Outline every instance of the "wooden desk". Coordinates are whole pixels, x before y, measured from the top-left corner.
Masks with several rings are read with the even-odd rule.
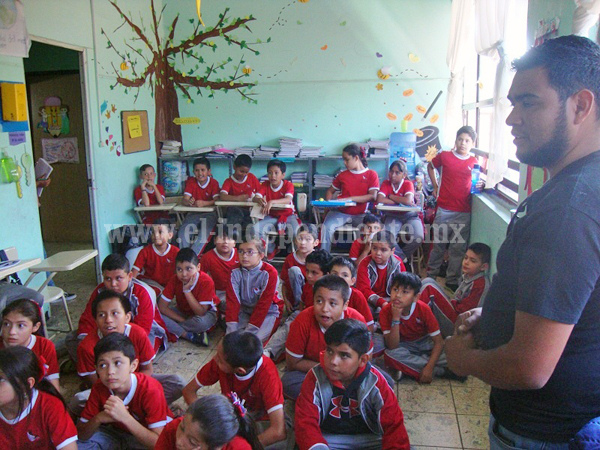
[[[94,249],[87,250],[80,250],[60,252],[44,260],[39,264],[29,267],[31,274],[25,284],[25,286],[28,286],[32,280],[38,273],[45,272],[49,272],[50,274],[38,290],[38,292],[41,292],[58,272],[70,271],[88,261],[98,255],[98,251]]]
[[[142,213],[156,211],[162,211],[169,212],[175,208],[176,204],[172,203],[164,203],[160,205],[142,206],[137,206],[133,208],[140,222],[143,224]]]
[[[1,280],[13,274],[25,269],[32,267],[41,262],[41,258],[33,258],[31,259],[27,259],[21,260],[16,264],[6,268],[0,270],[0,280]]]

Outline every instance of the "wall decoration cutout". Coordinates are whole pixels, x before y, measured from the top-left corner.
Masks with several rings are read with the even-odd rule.
[[[377,83],[376,88],[379,91],[383,90],[383,86],[384,87],[382,83]]]
[[[77,139],[76,137],[68,137],[70,138],[46,139],[42,139],[43,158],[50,164],[58,162],[71,163],[79,163],[79,155]]]
[[[544,19],[539,21],[535,34],[534,47],[538,46],[542,44],[546,41],[553,38],[558,36],[559,32],[560,18],[556,17],[552,19]]]
[[[420,61],[420,57],[417,55],[413,53],[409,53],[408,57],[410,61],[410,62],[414,63],[418,63]]]
[[[393,121],[397,120],[397,116],[394,114],[390,112],[389,111],[386,115],[386,116],[389,120]]]
[[[21,157],[21,164],[23,167],[25,171],[26,183],[27,187],[31,185],[32,174],[31,170],[33,161],[31,156],[29,153],[25,152]]]
[[[379,79],[386,80],[390,78],[390,76],[391,66],[385,66],[378,70],[377,75]]]
[[[417,137],[416,148],[416,152],[421,158],[425,158],[429,147],[434,146],[437,148],[441,148],[441,144],[439,138],[439,129],[434,126],[425,126],[420,129],[422,136]]]
[[[10,56],[25,58],[29,56],[28,54],[31,44],[27,30],[22,2],[13,0],[0,0],[0,54]]]
[[[44,106],[39,108],[39,114],[42,120],[38,123],[37,127],[54,137],[69,134],[70,130],[70,124],[68,116],[68,108],[66,105],[62,105],[60,97],[53,96],[51,97],[47,97],[44,101]]]

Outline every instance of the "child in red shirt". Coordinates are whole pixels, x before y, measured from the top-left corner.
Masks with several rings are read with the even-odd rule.
[[[265,427],[258,438],[264,447],[282,441],[286,438],[282,386],[278,371],[273,362],[262,354],[262,344],[256,336],[247,332],[237,331],[226,335],[217,347],[217,353],[213,359],[201,368],[194,378],[183,390],[183,395],[187,405],[197,400],[197,389],[219,382],[222,394],[234,392],[241,398],[255,420],[268,421],[269,425]]]
[[[0,402],[0,449],[46,449],[77,450],[77,431],[60,395],[44,376],[45,369],[42,363],[30,349],[20,346],[0,348],[0,375],[3,384]],[[32,385],[29,380],[34,380]]]
[[[288,255],[285,260],[280,274],[282,283],[282,293],[289,311],[296,310],[301,300],[302,290],[305,283],[306,269],[306,258],[315,248],[319,243],[317,228],[312,224],[302,224],[298,229],[294,238],[296,250]]]
[[[155,183],[156,174],[152,165],[148,164],[143,164],[139,170],[139,177],[141,181],[140,185],[134,189],[134,197],[136,206],[150,206],[163,204],[165,200],[165,191],[163,186]],[[143,224],[151,224],[160,218],[168,219],[168,213],[164,211],[150,211],[143,214]]]
[[[197,256],[192,249],[182,249],[176,256],[176,276],[171,279],[165,288],[158,303],[158,307],[169,331],[179,337],[199,345],[208,346],[208,338],[207,331],[215,325],[217,318],[217,306],[219,301],[215,294],[214,284],[212,278],[202,271]],[[174,298],[177,306],[170,305]]]
[[[375,234],[383,229],[383,226],[378,216],[368,213],[364,216],[360,232],[360,236],[352,244],[349,253],[349,257],[355,264],[358,267],[364,258],[370,255],[371,247],[371,240]]]
[[[225,227],[219,227],[214,241],[215,245],[214,249],[203,254],[200,261],[202,271],[209,275],[213,279],[216,296],[220,299],[219,310],[224,311],[226,299],[226,290],[231,281],[231,274],[234,269],[239,266],[239,256],[235,245],[235,241],[228,232]]]
[[[184,206],[195,207],[212,207],[219,196],[219,184],[215,179],[211,177],[210,162],[206,157],[194,159],[193,164],[194,177],[188,177],[185,185],[182,203]],[[205,212],[199,213],[191,212],[186,215],[184,220],[180,227],[178,234],[178,239],[181,248],[191,247],[197,255],[201,255],[217,222],[217,216],[216,212]],[[195,242],[191,242],[190,237],[193,230],[198,232]]]
[[[379,178],[375,171],[368,169],[365,151],[355,144],[350,144],[343,149],[342,156],[346,169],[338,174],[333,181],[332,186],[327,190],[325,200],[331,200],[335,193],[339,193],[337,199],[356,202],[356,206],[343,207],[338,210],[329,210],[323,224],[321,244],[323,249],[330,251],[335,230],[347,223],[357,226],[361,224],[369,203],[375,200],[379,185]]]
[[[260,187],[260,183],[254,174],[250,173],[252,165],[252,159],[247,155],[238,155],[233,162],[234,173],[224,182],[220,192],[220,200],[225,201],[246,201],[250,202]],[[240,224],[241,228],[240,236],[252,222],[249,208],[233,206],[228,206],[226,210],[226,219],[229,226]]]

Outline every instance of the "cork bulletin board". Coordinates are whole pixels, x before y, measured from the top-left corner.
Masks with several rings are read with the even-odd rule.
[[[151,146],[150,141],[147,111],[137,110],[139,111],[122,111],[123,154],[124,152],[126,154],[150,150]]]

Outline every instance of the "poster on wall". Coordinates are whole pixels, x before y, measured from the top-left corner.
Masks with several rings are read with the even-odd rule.
[[[18,0],[0,0],[0,54],[10,56],[27,58],[31,44],[27,31],[22,3]]]
[[[79,159],[77,139],[76,137],[68,137],[70,138],[48,139],[42,139],[43,158],[49,163],[63,162],[66,163],[79,163]]]

